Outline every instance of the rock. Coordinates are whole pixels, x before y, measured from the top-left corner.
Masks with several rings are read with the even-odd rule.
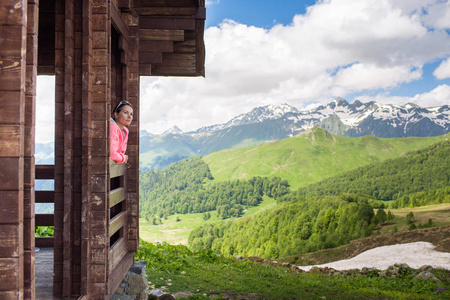
[[[150,295],[152,300],[175,300],[175,297],[172,295],[164,292],[158,289],[154,290],[150,293]]]
[[[418,274],[418,275],[413,278],[413,280],[431,280],[436,282],[440,284],[443,282],[436,277],[430,272],[429,271],[425,271]]]
[[[433,267],[429,265],[424,265],[422,266],[418,269],[418,270],[422,272],[426,271],[431,272],[433,269]]]
[[[128,284],[129,286],[127,292],[129,294],[137,294],[141,292],[146,290],[148,286],[148,283],[145,277],[142,276],[132,272],[130,272],[128,278]]]
[[[144,262],[134,262],[134,263],[121,283],[117,288],[115,293],[111,299],[118,300],[147,300],[148,296],[147,290],[148,288],[148,282],[146,272],[145,273],[146,263]]]
[[[125,292],[125,288],[126,290],[127,284],[124,282],[122,282],[118,287],[115,292],[117,294],[124,294]]]
[[[114,294],[111,298],[110,300],[132,300],[134,299],[129,296],[130,295],[120,294]]]

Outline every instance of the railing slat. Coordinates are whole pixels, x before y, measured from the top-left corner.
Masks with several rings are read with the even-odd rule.
[[[35,203],[54,203],[54,191],[35,191]]]
[[[35,217],[35,226],[54,226],[54,214],[36,214]]]
[[[110,207],[112,207],[121,202],[124,200],[125,200],[125,196],[126,192],[124,188],[122,187],[120,188],[118,188],[110,192]]]
[[[109,237],[110,237],[115,234],[118,230],[126,224],[127,217],[127,213],[125,210],[114,217],[110,222],[110,230]]]
[[[54,165],[35,165],[35,179],[54,179]]]
[[[54,238],[52,237],[35,237],[35,247],[46,248],[53,248],[54,246]]]
[[[116,242],[110,250],[109,253],[109,269],[111,273],[116,267],[122,259],[127,252],[127,247],[125,238],[122,237]]]
[[[120,164],[113,162],[111,163],[110,164],[110,178],[113,178],[121,176],[125,174],[126,174],[127,166],[126,164]]]

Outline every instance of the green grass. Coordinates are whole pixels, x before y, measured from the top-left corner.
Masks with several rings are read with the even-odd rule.
[[[203,218],[204,213],[200,213],[180,215],[172,215],[167,218],[167,220],[162,219],[163,224],[154,225],[142,218],[140,218],[139,223],[140,238],[149,242],[166,242],[170,244],[180,244],[187,245],[188,238],[191,231],[202,225],[215,222],[223,221],[217,217],[216,211],[211,211],[211,218],[205,221]],[[275,207],[277,205],[273,199],[274,198],[264,197],[260,205],[249,207],[242,217],[247,217],[269,208]],[[182,220],[178,222],[176,221],[177,217]],[[226,220],[233,220],[238,218],[230,218]]]
[[[450,203],[439,204],[431,205],[420,207],[407,208],[395,209],[385,209],[386,212],[391,211],[395,217],[392,223],[382,227],[380,231],[382,233],[387,233],[394,232],[394,229],[400,231],[405,231],[409,229],[410,224],[408,224],[406,219],[406,215],[411,212],[414,214],[414,218],[416,226],[419,226],[419,224],[426,224],[430,218],[432,219],[433,225],[436,226],[441,226],[450,224]]]
[[[410,151],[420,149],[449,137],[450,133],[444,136],[421,138],[378,138],[371,136],[366,136],[358,138],[349,138],[333,135],[322,129],[317,128],[293,137],[252,147],[232,149],[215,152],[203,158],[210,168],[215,180],[220,181],[235,179],[246,179],[256,176],[278,176],[289,181],[293,190],[307,185],[371,163],[377,163],[389,159],[399,157]]]
[[[183,245],[176,246],[165,244],[155,245],[141,241],[140,249],[136,254],[136,259],[146,261],[148,278],[151,288],[158,288],[176,296],[180,299],[200,299],[221,298],[226,295],[230,299],[448,299],[450,295],[448,288],[450,281],[450,272],[443,270],[433,270],[434,275],[443,280],[443,284],[439,284],[432,281],[414,281],[413,278],[418,272],[412,269],[402,278],[375,277],[359,275],[337,275],[331,276],[322,274],[302,273],[296,273],[287,268],[275,267],[263,264],[258,264],[245,260],[237,261],[233,259],[228,259],[209,250],[201,250],[193,252]]]

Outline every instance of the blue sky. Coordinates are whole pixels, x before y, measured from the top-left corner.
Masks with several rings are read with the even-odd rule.
[[[307,6],[313,5],[316,1],[284,0],[277,1],[265,0],[223,0],[219,1],[206,1],[210,3],[207,8],[207,19],[205,25],[206,27],[217,26],[225,19],[230,19],[245,24],[258,27],[269,28],[278,23],[287,24],[291,23],[295,14],[304,14]]]
[[[211,0],[207,2],[207,15],[205,35],[206,53],[206,78],[141,78],[141,99],[146,107],[141,111],[150,118],[140,127],[152,133],[160,133],[176,125],[184,131],[194,130],[202,126],[223,123],[258,106],[286,103],[301,109],[309,109],[341,97],[350,102],[358,99],[364,102],[373,101],[397,105],[403,105],[410,102],[426,107],[450,104],[450,5],[448,1],[433,0],[340,0],[303,1]]]
[[[358,99],[364,102],[373,101],[401,106],[409,102],[425,107],[438,106],[450,104],[450,4],[448,0],[331,0],[309,1],[282,0],[278,1],[260,0],[207,0],[207,17],[205,26],[206,78],[141,77],[140,93],[141,97],[141,129],[158,134],[174,126],[188,132],[204,126],[225,123],[237,115],[248,112],[254,107],[285,103],[302,110],[307,110],[341,97],[350,102]],[[36,138],[43,141],[51,139],[49,119],[44,119]],[[45,95],[53,88],[42,79],[38,84],[38,95]],[[45,96],[42,101],[52,98]]]

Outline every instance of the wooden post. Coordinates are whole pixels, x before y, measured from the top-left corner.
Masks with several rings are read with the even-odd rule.
[[[138,19],[130,15],[129,38],[129,43],[127,69],[126,95],[128,100],[134,105],[134,119],[130,129],[130,136],[128,144],[128,149],[131,167],[128,170],[128,182],[127,191],[128,197],[127,201],[128,213],[128,251],[133,252],[138,251],[139,233],[139,228],[138,224],[139,220],[139,140],[140,106],[139,89],[140,83],[139,78],[139,36]]]
[[[26,84],[25,107],[25,131],[24,154],[24,299],[35,299],[35,239],[34,235],[35,229],[35,191],[34,187],[35,177],[35,160],[34,156],[35,150],[36,89],[37,68],[38,22],[38,3],[32,0],[28,0],[27,17],[27,43],[26,66]]]
[[[0,299],[24,299],[24,190],[24,154],[25,108],[26,51],[27,33],[26,25],[27,15],[27,1],[7,0],[1,2],[0,7],[1,16],[0,21],[0,80],[0,162],[0,241],[0,294]]]
[[[91,234],[90,225],[88,221],[91,214],[92,198],[92,186],[91,182],[92,172],[92,142],[93,128],[97,128],[101,135],[106,138],[106,123],[96,125],[92,120],[92,78],[93,74],[92,69],[92,29],[93,25],[92,20],[92,6],[89,0],[83,0],[82,17],[82,39],[83,43],[82,60],[82,88],[82,122],[83,126],[82,131],[82,173],[81,177],[82,183],[81,198],[82,196],[81,211],[81,274],[80,295],[88,295],[88,289],[90,280],[91,250],[89,238]]]
[[[91,195],[90,200],[91,210],[86,218],[90,228],[88,239],[91,253],[90,257],[88,291],[91,299],[103,299],[107,293],[107,274],[109,243],[108,226],[109,214],[109,123],[111,106],[110,101],[110,47],[109,43],[111,32],[110,5],[108,0],[99,0],[92,4],[92,77],[91,82],[92,100],[91,105],[92,109],[91,120],[95,128],[89,133],[92,140],[92,173],[88,183],[91,187]]]

